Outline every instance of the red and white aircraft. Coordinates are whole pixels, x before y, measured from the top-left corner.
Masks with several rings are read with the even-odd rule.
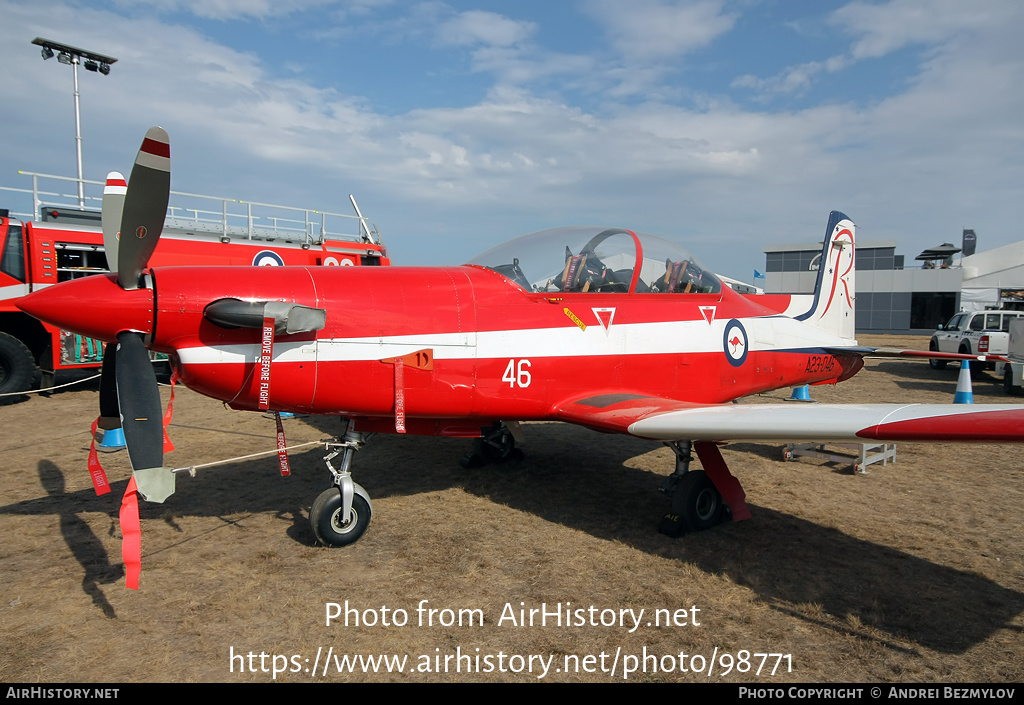
[[[584,227],[554,229],[512,240],[459,267],[308,267],[146,268],[162,223],[170,177],[167,134],[154,127],[140,151],[124,205],[116,275],[88,277],[56,285],[22,299],[21,308],[42,320],[88,336],[119,343],[115,359],[105,369],[105,389],[115,380],[120,413],[139,492],[157,502],[173,491],[173,471],[162,467],[161,407],[146,348],[168,354],[183,383],[234,408],[339,415],[350,421],[328,458],[333,484],[313,502],[310,519],[318,540],[331,547],[355,542],[367,528],[372,508],[367,492],[351,480],[351,455],[374,431],[483,438],[483,455],[499,458],[511,452],[520,421],[558,420],[669,443],[677,455],[676,470],[664,487],[673,503],[661,526],[667,533],[707,528],[724,519],[749,518],[742,489],[723,463],[716,442],[749,439],[836,441],[1024,441],[1024,406],[733,404],[740,397],[779,388],[844,381],[859,371],[869,350],[854,340],[854,223],[837,211],[829,217],[813,301],[805,310],[778,310],[768,305],[779,297],[748,297],[732,291],[681,246],[627,229]],[[699,455],[704,472],[690,470],[691,448]],[[340,471],[329,461],[343,453]]]

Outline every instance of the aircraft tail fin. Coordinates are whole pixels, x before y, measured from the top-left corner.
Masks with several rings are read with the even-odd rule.
[[[808,324],[828,331],[842,338],[851,339],[855,338],[855,224],[843,212],[831,211],[829,218],[822,250],[818,264],[818,274],[810,310],[794,318]]]

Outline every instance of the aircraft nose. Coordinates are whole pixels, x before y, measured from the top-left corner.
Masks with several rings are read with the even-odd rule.
[[[132,331],[148,334],[153,330],[154,290],[141,288],[129,290],[122,289],[117,283],[116,274],[90,276],[57,284],[32,293],[17,302],[18,307],[27,313],[49,324],[89,337],[113,342],[119,332]]]

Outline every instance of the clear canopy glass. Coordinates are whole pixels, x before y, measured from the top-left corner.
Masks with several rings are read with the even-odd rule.
[[[623,229],[591,226],[574,226],[544,230],[517,238],[488,250],[467,264],[493,269],[529,292],[674,293],[693,293],[716,294],[721,292],[721,281],[685,248],[656,236]]]

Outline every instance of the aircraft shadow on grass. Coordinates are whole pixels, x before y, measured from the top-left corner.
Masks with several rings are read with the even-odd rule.
[[[790,514],[751,504],[753,519],[674,539],[656,533],[656,520],[666,509],[667,499],[655,491],[663,477],[626,464],[659,446],[627,436],[605,436],[564,424],[529,425],[525,458],[502,465],[464,471],[457,464],[458,456],[470,447],[467,441],[418,437],[379,436],[360,455],[363,481],[379,500],[456,488],[602,539],[619,541],[650,554],[686,562],[752,590],[764,604],[808,622],[865,637],[865,633],[845,626],[857,622],[901,641],[948,653],[962,653],[1003,629],[1020,629],[1010,623],[1024,610],[1024,596],[979,575],[941,565],[886,546],[859,539]],[[316,543],[306,520],[310,488],[322,484],[324,472],[319,450],[292,455],[293,476],[280,478],[274,458],[227,465],[179,482],[177,496],[166,505],[142,505],[142,522],[157,520],[169,511],[183,516],[219,516],[271,512],[291,520],[288,536],[305,546]],[[38,468],[47,496],[0,508],[0,515],[60,515],[63,539],[84,570],[83,590],[109,618],[115,614],[98,586],[119,580],[123,570],[78,515],[82,511],[105,511],[115,516],[127,481],[114,481],[112,493],[97,498],[91,489],[64,494],[62,469],[44,459]],[[401,516],[388,516],[378,505],[376,522],[405,521]],[[821,605],[821,618],[807,612],[806,605]],[[332,426],[336,419],[309,419],[315,425]],[[743,444],[740,449],[760,453],[756,444]],[[333,549],[345,561],[345,548]]]
[[[948,395],[951,400],[956,392],[959,370],[955,363],[950,364],[945,370],[934,370],[921,362],[907,362],[888,361],[879,363],[872,369],[892,375],[896,387],[906,390],[936,392]],[[1007,396],[1003,390],[1001,381],[996,378],[991,371],[976,371],[972,381],[972,388],[974,399],[983,399],[987,402],[998,403],[1014,403],[1013,399]]]

